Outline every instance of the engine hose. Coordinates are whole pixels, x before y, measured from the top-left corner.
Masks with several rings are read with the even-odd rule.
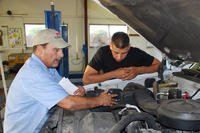
[[[155,130],[159,129],[156,125],[156,123],[154,117],[146,113],[143,112],[141,113],[132,114],[122,117],[122,119],[112,127],[109,131],[109,133],[119,133],[125,129],[131,122],[136,121],[145,121],[149,127],[150,128],[155,129]]]

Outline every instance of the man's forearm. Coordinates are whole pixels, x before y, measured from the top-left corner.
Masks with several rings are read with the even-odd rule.
[[[78,96],[67,96],[69,97],[65,97],[62,101],[60,101],[57,105],[65,109],[72,110],[76,110],[90,108],[96,107],[101,105],[100,100],[98,100],[98,97],[89,98]]]
[[[147,66],[149,67],[144,66],[140,67],[137,67],[137,72],[139,76],[139,74],[152,73],[157,72],[159,66],[155,65],[156,66],[152,65],[154,66]]]
[[[157,72],[159,68],[160,64],[160,61],[157,59],[155,57],[152,63],[152,65],[148,66],[146,66],[138,67],[138,74],[150,73]]]
[[[99,74],[100,73],[96,74],[85,75],[83,79],[84,84],[88,84],[102,82],[106,80],[108,80],[114,78],[115,78],[115,76],[113,72],[113,71],[105,73]]]
[[[160,64],[160,62],[156,59],[155,58],[151,66],[146,66],[134,67],[126,68],[126,69],[131,71],[127,71],[127,74],[124,74],[123,78],[121,79],[124,80],[129,80],[134,78],[138,75],[142,74],[149,73],[157,72]]]
[[[109,94],[106,92],[102,92],[99,96],[93,97],[71,96],[67,96],[58,103],[56,104],[60,107],[68,110],[76,110],[92,108],[99,106],[112,106],[117,103],[115,101],[116,94]]]

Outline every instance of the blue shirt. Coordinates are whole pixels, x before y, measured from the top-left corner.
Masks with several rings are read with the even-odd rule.
[[[57,69],[51,68],[47,68],[41,60],[36,56],[33,53],[31,57],[30,57],[19,71],[12,83],[9,89],[5,110],[4,125],[4,133],[35,133],[39,132],[41,128],[47,119],[48,117],[48,111],[61,100],[68,95],[64,90],[58,83],[62,79],[56,70]]]

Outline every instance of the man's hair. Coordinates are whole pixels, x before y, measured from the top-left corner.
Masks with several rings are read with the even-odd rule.
[[[126,33],[122,32],[117,32],[115,33],[114,33],[111,40],[114,45],[118,48],[124,48],[129,46],[130,41],[129,37]]]
[[[38,45],[34,45],[36,46],[33,46],[33,52],[35,52],[37,48]],[[47,47],[45,46],[49,43],[44,43],[46,44],[39,44],[43,47]]]

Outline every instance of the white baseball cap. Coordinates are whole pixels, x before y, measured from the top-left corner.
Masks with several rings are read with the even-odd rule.
[[[64,48],[69,46],[69,44],[64,41],[61,36],[59,32],[53,29],[45,29],[43,30],[42,30],[35,35],[33,39],[33,46],[39,45],[42,44],[49,43],[56,47],[57,48]]]

